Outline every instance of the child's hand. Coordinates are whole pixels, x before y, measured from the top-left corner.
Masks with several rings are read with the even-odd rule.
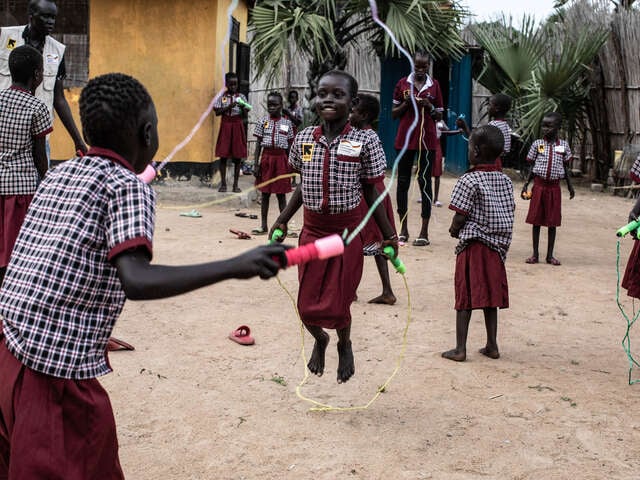
[[[269,231],[268,238],[272,240],[274,232],[277,229],[282,230],[283,234],[275,240],[278,242],[283,242],[287,235],[288,231],[287,225],[283,223],[277,223],[273,225]]]
[[[244,279],[259,276],[263,279],[267,279],[277,274],[282,265],[286,265],[286,260],[284,257],[284,253],[290,246],[274,244],[257,247],[232,259],[236,268],[236,278]]]
[[[383,240],[380,247],[380,251],[383,251],[385,247],[390,246],[393,248],[394,252],[394,256],[397,258],[399,245],[398,244],[398,236],[394,234],[393,236],[387,239]]]
[[[467,125],[464,119],[462,118],[457,118],[455,124],[456,122],[456,126],[461,129],[466,130],[467,126]]]
[[[454,238],[459,238],[459,232],[460,230],[451,226],[449,230],[450,235]]]
[[[570,199],[573,199],[575,195],[575,191],[573,187],[571,186],[569,186],[569,189]]]
[[[259,164],[254,167],[253,172],[254,177],[259,178],[261,177],[261,168],[260,164]]]

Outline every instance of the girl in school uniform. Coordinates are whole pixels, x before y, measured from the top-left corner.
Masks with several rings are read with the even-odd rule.
[[[267,107],[268,115],[261,118],[254,130],[254,136],[258,139],[254,163],[255,167],[256,185],[264,183],[283,175],[289,174],[288,154],[290,146],[294,138],[294,126],[290,120],[282,116],[283,99],[280,93],[274,91],[269,93],[267,97]],[[292,191],[290,177],[286,177],[258,187],[262,195],[261,204],[261,227],[253,230],[252,234],[261,235],[267,233],[267,220],[271,193],[276,195],[280,213],[286,207],[286,194]]]

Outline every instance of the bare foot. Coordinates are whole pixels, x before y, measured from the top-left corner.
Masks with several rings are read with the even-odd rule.
[[[480,353],[492,359],[499,359],[500,355],[498,349],[490,349],[486,347],[484,347],[479,350],[479,354]]]
[[[383,294],[379,296],[372,299],[368,301],[368,303],[375,304],[383,304],[392,305],[396,303],[396,298],[394,295],[390,294]]]
[[[325,352],[330,339],[330,335],[323,331],[324,335],[324,340],[320,341],[316,340],[314,346],[312,354],[307,366],[312,373],[318,376],[322,376],[323,374],[325,363]]]
[[[460,351],[457,349],[451,349],[453,350],[446,351],[441,354],[442,357],[451,360],[459,362],[465,361],[466,359],[466,351]]]
[[[354,360],[351,341],[348,341],[345,346],[339,342],[337,347],[338,351],[339,361],[337,372],[337,382],[341,384],[349,380],[355,372]]]

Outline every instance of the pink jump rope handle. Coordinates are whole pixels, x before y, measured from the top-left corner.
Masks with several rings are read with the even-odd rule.
[[[306,244],[297,248],[287,250],[285,253],[287,263],[283,268],[295,265],[303,264],[316,259],[320,260],[340,255],[344,253],[344,243],[341,237],[334,233],[333,235],[319,239],[312,243]]]
[[[148,184],[152,182],[156,176],[157,173],[154,167],[150,164],[149,164],[142,173],[138,174],[137,177],[143,182]]]

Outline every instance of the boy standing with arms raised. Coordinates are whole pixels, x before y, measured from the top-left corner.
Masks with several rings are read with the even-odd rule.
[[[508,308],[509,304],[507,278],[504,263],[512,238],[515,205],[512,181],[500,171],[495,161],[504,149],[503,135],[497,127],[485,125],[474,130],[469,140],[468,157],[472,168],[459,178],[453,190],[449,208],[456,212],[449,230],[451,236],[460,240],[456,248],[455,291],[456,331],[456,348],[442,353],[442,357],[456,361],[466,361],[466,342],[472,310],[483,309],[487,336],[486,346],[479,351],[485,356],[495,359],[500,357],[497,342],[497,308]]]

